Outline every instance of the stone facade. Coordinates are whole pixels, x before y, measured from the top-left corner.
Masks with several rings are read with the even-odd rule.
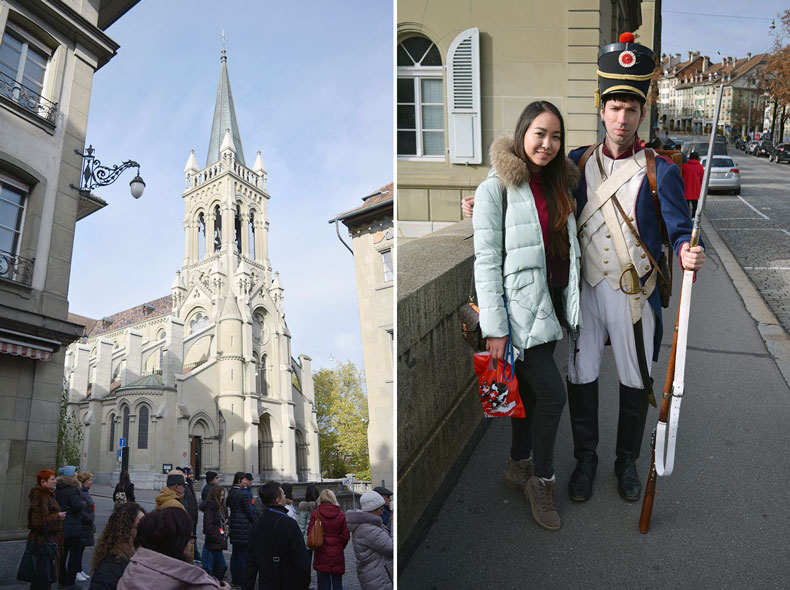
[[[285,318],[285,290],[268,257],[267,173],[259,151],[252,169],[245,166],[228,76],[226,55],[223,49],[216,106],[206,167],[198,167],[193,149],[185,166],[184,216],[185,256],[168,295],[100,320],[81,319],[86,323],[86,337],[68,347],[66,366],[70,403],[86,430],[81,468],[94,472],[98,481],[114,481],[120,468],[119,439],[126,439],[127,466],[133,481],[141,487],[161,487],[167,466],[192,465],[198,473],[217,471],[229,480],[236,471],[250,472],[262,480],[307,481],[320,479],[317,426],[310,357],[301,354],[298,361],[291,358],[290,335]]]
[[[658,20],[654,2],[583,0],[526,3],[519,0],[472,1],[461,6],[448,0],[428,4],[415,0],[399,0],[397,12],[398,74],[398,233],[404,237],[417,237],[461,220],[460,199],[472,192],[487,175],[490,165],[486,148],[497,135],[512,134],[519,114],[528,103],[541,98],[553,102],[565,116],[567,149],[596,142],[601,128],[593,98],[597,83],[597,55],[600,46],[615,41],[621,32],[635,31],[638,40],[652,47]],[[448,61],[465,56],[472,70],[467,89],[473,99],[467,104],[448,95]],[[426,147],[436,148],[432,155],[411,153],[403,138],[411,138],[409,129],[421,126]],[[436,48],[417,66],[413,62],[421,59],[404,53],[404,43],[415,36],[424,39],[417,49],[434,44]],[[457,136],[477,139],[473,156],[462,161],[462,142]],[[458,48],[471,44],[469,55],[459,56]],[[417,110],[413,105],[417,99],[429,104]],[[420,81],[412,88],[410,81]]]
[[[393,224],[393,183],[364,198],[362,206],[337,217],[334,222],[342,221],[348,228],[352,240],[361,327],[369,421],[368,430],[368,445],[372,486],[382,485],[392,490],[394,481],[393,450],[394,431],[393,360],[394,336],[394,282],[395,236]]]

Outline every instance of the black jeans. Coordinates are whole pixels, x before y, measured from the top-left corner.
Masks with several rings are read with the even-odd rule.
[[[559,424],[566,399],[565,385],[553,357],[553,352],[556,345],[556,341],[526,349],[523,360],[516,360],[515,370],[519,385],[519,390],[525,409],[526,418],[511,418],[512,433],[511,458],[518,460],[528,458],[531,451],[533,455],[533,473],[541,478],[551,478],[554,474],[553,461],[554,447]]]
[[[64,539],[64,542],[61,557],[59,583],[66,585],[71,585],[75,584],[76,574],[80,571],[81,565],[80,561],[82,552],[80,550],[80,537],[70,537]]]

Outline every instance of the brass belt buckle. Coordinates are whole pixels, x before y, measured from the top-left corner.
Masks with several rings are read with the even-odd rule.
[[[625,293],[629,295],[635,295],[640,293],[641,287],[638,274],[633,264],[629,264],[622,272],[620,276],[619,283],[620,289]],[[623,280],[626,275],[630,275],[631,279],[631,285],[628,289],[623,285]]]

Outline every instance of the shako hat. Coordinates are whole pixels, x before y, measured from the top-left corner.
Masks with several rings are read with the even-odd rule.
[[[621,93],[632,94],[646,100],[655,65],[655,56],[651,49],[634,41],[634,35],[630,33],[622,33],[619,38],[619,42],[606,45],[599,50],[598,57],[598,88],[595,95],[595,107],[600,108],[600,98],[611,93]]]

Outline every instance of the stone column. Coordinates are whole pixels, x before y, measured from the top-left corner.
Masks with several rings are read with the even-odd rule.
[[[165,348],[163,356],[162,376],[163,384],[168,387],[175,387],[175,376],[183,372],[184,348],[184,320],[170,316],[167,321]]]
[[[70,381],[69,388],[69,402],[79,402],[86,397],[89,378],[90,347],[83,344],[77,344],[73,351],[73,370]]]
[[[93,382],[91,398],[102,399],[106,397],[109,393],[112,376],[112,364],[113,342],[105,339],[99,339],[97,343],[97,353],[95,377]]]
[[[139,379],[142,373],[142,333],[128,329],[125,331],[126,363],[121,375],[121,387],[125,386]]]

